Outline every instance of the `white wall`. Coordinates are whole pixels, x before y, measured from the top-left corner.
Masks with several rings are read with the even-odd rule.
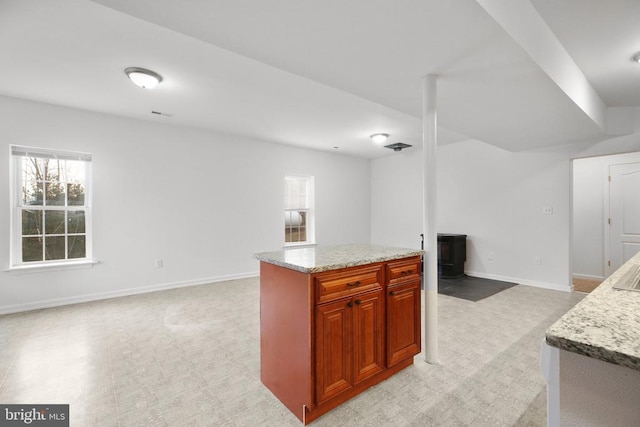
[[[439,149],[438,192],[438,210],[439,230],[446,232],[467,234],[467,262],[465,268],[468,274],[553,288],[566,285],[568,274],[569,210],[569,161],[565,155],[551,152],[512,153],[478,141],[468,141],[461,143],[444,146]],[[552,207],[553,215],[543,215],[543,207]],[[535,264],[536,256],[542,258],[542,265]],[[494,260],[488,259],[491,252]]]
[[[467,274],[555,289],[570,290],[570,224],[571,160],[575,158],[638,151],[640,147],[640,114],[636,114],[636,129],[634,134],[592,143],[577,143],[525,152],[509,152],[476,140],[472,140],[438,147],[438,232],[468,234],[466,268]],[[410,246],[421,232],[422,156],[420,148],[412,148],[393,156],[372,161],[372,242]],[[553,207],[553,215],[542,214],[543,207]],[[542,257],[542,265],[536,265],[535,257]],[[494,261],[489,260],[489,252],[494,253]]]
[[[9,267],[9,144],[15,144],[93,153],[94,215],[94,257],[101,263],[87,269],[21,274],[0,271],[0,313],[60,304],[257,274],[259,263],[251,258],[254,252],[281,249],[283,242],[283,178],[288,174],[315,175],[316,235],[319,244],[368,243],[370,238],[370,165],[369,160],[269,143],[243,138],[128,119],[8,98],[0,96],[0,115],[2,119],[2,141],[0,145],[0,215],[0,266]],[[154,267],[157,258],[164,259],[164,269]]]
[[[608,200],[608,183],[607,178],[610,165],[631,162],[640,162],[640,153],[629,153],[625,154],[592,157],[573,160],[573,236],[572,245],[573,277],[586,279],[603,280],[607,275],[607,269],[605,263],[605,241],[608,237],[608,229],[605,225],[606,211]]]
[[[604,157],[598,157],[573,160],[573,234],[572,245],[573,277],[583,279],[604,280],[605,276],[604,253],[605,190],[606,174],[604,168]]]
[[[422,150],[418,148],[409,148],[388,157],[372,161],[371,166],[371,189],[372,193],[371,208],[372,228],[371,243],[419,249],[422,230],[422,209],[423,205],[422,174]]]

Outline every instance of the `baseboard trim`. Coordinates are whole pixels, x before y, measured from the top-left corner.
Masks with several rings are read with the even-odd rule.
[[[557,284],[553,283],[534,281],[526,279],[512,277],[472,271],[464,271],[469,276],[509,282],[535,287],[547,289],[567,292],[571,292],[572,290],[571,286]]]
[[[30,302],[23,304],[0,306],[0,315],[15,313],[62,306],[128,296],[179,288],[201,285],[239,279],[250,278],[259,276],[259,272],[242,273],[176,282],[172,282],[107,292],[98,293],[69,297]]]

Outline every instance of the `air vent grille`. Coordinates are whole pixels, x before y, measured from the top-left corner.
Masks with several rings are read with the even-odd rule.
[[[393,149],[395,151],[400,151],[406,148],[412,147],[412,145],[400,142],[398,142],[396,143],[390,144],[385,146],[385,148]]]

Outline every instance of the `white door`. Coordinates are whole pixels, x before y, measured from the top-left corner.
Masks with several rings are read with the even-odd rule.
[[[640,163],[610,165],[609,170],[609,219],[610,223],[609,230],[609,248],[610,260],[608,272],[611,274],[640,250]]]

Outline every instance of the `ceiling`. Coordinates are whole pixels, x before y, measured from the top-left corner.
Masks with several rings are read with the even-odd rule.
[[[370,158],[394,155],[393,151],[372,144],[368,136],[379,131],[391,134],[389,141],[421,145],[422,77],[428,74],[438,74],[438,136],[440,145],[475,138],[514,152],[579,141],[602,140],[609,132],[603,119],[613,107],[640,107],[640,66],[630,59],[640,48],[640,2],[636,0],[456,0],[349,0],[280,0],[274,3],[257,0],[93,0],[0,0],[0,94],[4,95],[173,125],[191,127]],[[161,74],[165,80],[154,90],[139,89],[126,79],[123,69],[132,66],[149,68]]]

